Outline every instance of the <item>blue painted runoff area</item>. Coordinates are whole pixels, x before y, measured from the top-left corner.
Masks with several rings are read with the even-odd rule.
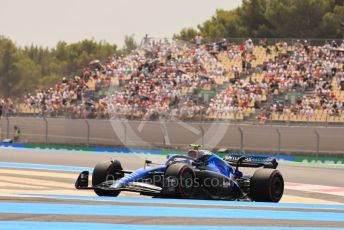
[[[165,207],[139,206],[102,205],[87,205],[65,204],[37,203],[28,203],[2,202],[0,208],[0,213],[29,214],[74,215],[86,215],[109,216],[129,216],[133,217],[137,216],[152,217],[162,217],[207,218],[228,218],[233,219],[237,218],[256,219],[296,220],[315,221],[331,221],[344,222],[344,213],[319,212],[315,212],[271,210],[260,210],[238,209],[205,208]]]
[[[136,149],[120,148],[100,147],[90,147],[90,151],[73,150],[57,149],[52,149],[48,148],[44,149],[36,148],[27,148],[31,151],[43,150],[47,152],[48,151],[55,151],[53,152],[60,151],[80,152],[101,153],[106,153],[127,154],[151,154],[158,155],[162,154],[165,150],[158,150]],[[279,160],[292,161],[294,161],[294,156],[281,155],[277,155],[269,154],[262,152],[263,153],[249,154],[251,156],[267,156],[274,157]],[[22,148],[26,148],[26,144],[16,143],[10,143],[0,142],[0,147]],[[241,154],[238,152],[232,152],[232,154]]]
[[[113,153],[128,154],[134,153],[151,154],[161,154],[162,150],[148,150],[136,149],[118,148],[111,148],[99,147],[96,147],[92,148],[92,151],[97,152],[109,152]]]
[[[62,229],[66,230],[71,229],[81,229],[85,230],[104,229],[129,230],[138,230],[136,229],[145,230],[225,230],[229,229],[238,230],[288,230],[292,229],[301,230],[339,230],[343,228],[337,228],[297,227],[285,227],[253,226],[188,226],[154,225],[138,225],[116,224],[92,223],[70,222],[41,222],[19,221],[0,221],[0,229],[5,230],[25,230],[29,229],[42,230],[58,230]]]
[[[41,150],[48,151],[52,151],[57,152],[55,151],[60,151],[67,152],[65,151],[76,152],[80,152],[101,153],[106,153],[127,154],[134,154],[132,153],[141,154],[152,154],[157,155],[161,154],[163,150],[157,150],[137,149],[120,148],[100,147],[89,147],[90,151],[86,150],[78,150],[77,146],[75,150],[70,150],[64,149],[61,145],[61,149],[49,148],[49,144],[47,148],[39,148],[37,145],[37,148],[27,148],[26,144],[18,143],[12,143],[0,142],[0,147],[13,148],[24,148],[28,149],[32,151]]]
[[[76,153],[91,154],[147,154],[160,155],[162,151],[163,150],[144,150],[136,149],[114,148],[92,148],[92,150],[88,151],[89,150],[70,149],[66,149],[60,148],[62,149],[48,148],[28,148],[24,146],[26,145],[21,144],[17,144],[13,145],[12,143],[8,144],[9,143],[1,143],[0,141],[0,148],[6,148],[15,150],[17,149],[33,152],[53,153],[64,152]]]
[[[12,143],[0,142],[0,146],[2,147],[6,147],[21,148],[25,148],[25,144],[17,143]]]
[[[121,203],[127,203],[158,204],[165,204],[194,205],[212,205],[218,207],[256,207],[265,208],[270,207],[278,209],[292,208],[299,209],[323,209],[324,211],[329,209],[334,210],[344,210],[344,205],[338,205],[316,204],[307,204],[285,203],[279,203],[257,202],[231,201],[211,200],[203,200],[181,199],[166,199],[162,198],[138,197],[110,197],[88,196],[57,195],[27,194],[21,194],[21,196],[40,197],[46,198],[68,200],[72,199],[74,200],[93,201]]]
[[[83,167],[68,166],[52,165],[36,164],[20,163],[4,162],[0,162],[0,168],[12,168],[29,169],[44,170],[63,171],[75,171],[79,172],[84,171],[93,171],[93,168]]]

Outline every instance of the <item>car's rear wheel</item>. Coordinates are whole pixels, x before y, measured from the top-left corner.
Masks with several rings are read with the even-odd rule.
[[[124,176],[123,172],[122,174],[121,172],[122,168],[121,163],[117,160],[112,160],[114,161],[109,161],[99,162],[95,167],[93,171],[92,178],[92,186],[96,186],[108,180],[116,180]],[[94,191],[98,196],[118,196],[119,192],[121,191],[116,191],[100,189],[101,188],[95,188]]]
[[[178,164],[173,164],[169,166],[166,170],[165,174],[165,178],[169,181],[165,186],[169,186],[170,187],[166,189],[171,189],[171,185],[173,188],[173,196],[179,198],[188,199],[192,197],[193,195],[194,190],[195,174],[192,168],[187,165],[183,164],[180,164],[176,163]]]
[[[251,196],[254,201],[265,202],[279,202],[282,197],[284,190],[284,181],[283,177],[279,171],[275,169],[264,169],[264,168],[256,171],[252,177],[250,182],[251,186]]]

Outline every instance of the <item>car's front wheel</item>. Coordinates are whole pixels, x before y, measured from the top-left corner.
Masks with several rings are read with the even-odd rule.
[[[92,186],[96,186],[100,184],[109,180],[116,180],[124,176],[124,175],[125,174],[121,173],[122,169],[121,163],[117,160],[113,160],[111,161],[107,161],[99,162],[95,167],[93,171],[92,178]],[[95,188],[94,191],[98,196],[118,196],[120,192],[121,191],[106,190],[99,188]]]

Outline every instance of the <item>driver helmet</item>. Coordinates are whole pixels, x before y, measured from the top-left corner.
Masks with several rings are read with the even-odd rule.
[[[192,149],[188,151],[188,156],[194,158],[199,158],[201,155],[199,150]]]
[[[202,155],[199,149],[200,149],[201,145],[197,144],[190,144],[189,146],[190,148],[188,152],[188,156],[194,158],[198,158]]]

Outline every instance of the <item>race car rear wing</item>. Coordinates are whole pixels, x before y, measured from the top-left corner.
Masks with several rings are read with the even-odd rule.
[[[225,155],[224,159],[226,162],[232,166],[241,167],[249,167],[256,168],[260,167],[276,169],[278,165],[278,163],[276,159],[272,157],[264,156],[260,156],[241,154],[230,154],[226,156]]]

